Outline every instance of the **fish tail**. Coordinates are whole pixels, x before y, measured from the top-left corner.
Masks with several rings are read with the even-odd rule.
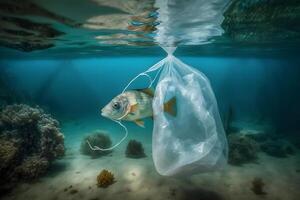
[[[168,102],[164,103],[164,111],[168,113],[173,116],[176,116],[177,113],[176,108],[176,97],[172,97],[174,98],[171,98]]]

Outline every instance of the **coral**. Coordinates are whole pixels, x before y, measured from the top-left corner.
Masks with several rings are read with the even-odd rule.
[[[46,159],[42,157],[36,156],[33,156],[26,158],[21,165],[18,166],[15,170],[19,177],[20,177],[25,180],[30,180],[35,179],[46,173],[49,166],[49,161]]]
[[[64,150],[65,152],[64,145],[64,137],[62,133],[60,131],[58,127],[59,125],[58,121],[50,117],[50,115],[43,114],[37,124],[38,131],[40,132],[42,136],[40,139],[41,153],[43,157],[47,157],[49,160],[53,160],[64,155]]]
[[[264,190],[264,188],[265,184],[261,178],[256,177],[256,178],[253,179],[252,184],[251,190],[257,195],[264,195],[267,193]]]
[[[87,136],[82,140],[80,150],[82,154],[92,156],[90,157],[95,158],[109,154],[112,151],[95,151],[91,149],[87,142],[88,141],[91,145],[92,146],[97,146],[101,148],[107,148],[111,147],[112,143],[111,139],[110,138],[107,134],[101,133],[100,131],[96,131],[96,132],[92,134]]]
[[[32,124],[32,125],[37,123],[36,122],[40,119],[41,115],[42,114],[40,109],[31,107],[23,104],[18,104],[20,105],[10,105],[5,107],[2,111],[0,117],[3,124],[10,127],[19,127]]]
[[[15,147],[14,143],[10,141],[6,141],[2,139],[0,139],[0,171],[1,175],[10,165],[12,165],[17,156],[18,152],[18,148],[16,147]]]
[[[126,151],[125,153],[127,157],[134,158],[141,158],[146,156],[144,152],[144,147],[143,149],[142,143],[135,140],[130,140],[127,146]]]
[[[59,124],[57,120],[53,119],[50,115],[44,113],[44,111],[38,107],[34,108],[24,104],[17,105],[11,105],[4,108],[0,114],[0,120],[6,130],[4,132],[3,137],[18,140],[24,151],[31,152],[38,152],[41,156],[46,158],[51,161],[55,159],[64,155],[64,137],[58,128]]]
[[[259,148],[258,144],[252,139],[243,135],[232,134],[228,136],[229,150],[229,163],[233,165],[239,165],[256,160],[257,156],[257,151],[258,153]]]
[[[109,171],[104,169],[100,173],[97,177],[97,186],[100,187],[105,188],[114,183],[115,182],[114,175],[110,172]]]
[[[0,191],[8,185],[13,185],[19,181],[36,179],[45,173],[52,161],[64,155],[64,137],[59,128],[59,123],[49,115],[44,113],[42,109],[38,107],[34,108],[24,104],[17,105],[10,105],[3,108],[0,112],[0,126],[1,124],[0,141]]]
[[[291,154],[294,154],[294,149],[292,146],[292,145],[285,141],[281,140],[269,140],[263,143],[262,143],[260,147],[262,151],[271,156],[276,157],[286,157]]]

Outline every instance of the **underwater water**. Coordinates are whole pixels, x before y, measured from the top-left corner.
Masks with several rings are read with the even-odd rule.
[[[1,30],[0,49],[0,198],[5,200],[18,199],[46,200],[61,199],[85,199],[89,200],[122,199],[148,200],[152,199],[205,200],[252,200],[259,199],[298,200],[300,195],[300,57],[299,2],[291,0],[284,2],[274,0],[242,1],[183,1],[116,1],[95,0],[85,2],[80,0],[50,1],[0,1]],[[158,173],[153,158],[153,124],[157,118],[146,117],[144,128],[131,121],[121,122],[127,127],[128,136],[120,145],[110,151],[92,151],[86,142],[108,149],[124,137],[124,128],[117,123],[101,115],[101,109],[120,93],[133,78],[166,57],[166,53],[160,46],[177,46],[174,56],[203,73],[208,79],[214,93],[228,144],[228,158],[226,166],[222,169],[179,175],[165,176]],[[145,76],[131,84],[130,89],[148,88],[149,80]],[[184,133],[184,139],[191,137],[187,130],[178,130]],[[189,114],[195,111],[185,110]]]

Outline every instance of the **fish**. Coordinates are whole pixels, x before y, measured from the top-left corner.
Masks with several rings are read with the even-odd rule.
[[[118,120],[131,121],[135,123],[141,127],[145,127],[143,119],[149,117],[153,118],[153,112],[152,105],[154,94],[153,90],[149,88],[139,89],[129,90],[122,93],[113,98],[105,107],[101,109],[101,116],[114,120]],[[176,117],[176,96],[167,101],[164,105],[164,111],[172,116]]]

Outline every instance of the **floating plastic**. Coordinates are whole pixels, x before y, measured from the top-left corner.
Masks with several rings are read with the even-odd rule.
[[[145,76],[149,78],[150,83],[148,87],[152,87],[159,76],[156,86],[152,104],[154,125],[153,130],[152,151],[155,167],[159,174],[169,176],[173,175],[212,171],[223,167],[227,164],[228,147],[224,129],[220,117],[216,100],[212,89],[208,80],[204,74],[192,67],[184,63],[172,55],[176,48],[174,47],[164,48],[168,54],[168,56],[132,79],[124,89],[123,92],[140,76]],[[104,151],[113,149],[119,145],[127,137],[128,133],[127,128],[121,122],[123,116],[115,121],[125,129],[125,135],[121,140],[111,148],[105,149],[96,146],[92,147],[88,141],[91,149]],[[175,97],[176,99],[176,115],[171,115],[164,111],[164,103]],[[157,72],[153,80],[149,74],[152,72]]]
[[[151,71],[161,69],[159,79],[155,89],[155,93],[153,101],[154,122],[152,148],[154,164],[159,174],[168,176],[178,174],[185,174],[212,171],[226,166],[228,150],[226,137],[220,117],[216,100],[209,81],[204,74],[192,67],[184,63],[177,58],[173,56],[174,48],[164,49],[168,52],[168,56],[153,67],[148,70]],[[177,112],[175,117],[170,115],[164,111],[164,103],[175,96],[177,100],[176,108]]]
[[[223,15],[224,8],[229,5],[229,0],[217,0],[213,1],[197,0],[192,0],[188,3],[184,3],[180,0],[155,0],[155,6],[160,9],[157,10],[159,23],[156,27],[158,30],[155,39],[158,44],[168,53],[168,56],[132,79],[124,89],[123,92],[138,78],[142,76],[149,78],[150,83],[148,87],[154,87],[155,91],[152,104],[154,124],[153,130],[152,151],[155,167],[159,174],[168,176],[182,174],[186,174],[211,171],[219,169],[225,166],[227,162],[228,148],[226,137],[220,117],[215,96],[208,80],[204,74],[176,58],[173,54],[178,44],[203,44],[208,42],[212,37],[220,35],[224,32],[221,25],[224,18]],[[173,116],[164,111],[164,104],[174,97],[176,97],[176,116]],[[124,116],[114,121],[123,127],[125,132],[124,137],[115,145],[108,149],[102,149],[98,147],[89,146],[95,150],[110,150],[118,146],[127,137],[128,133],[126,126],[120,122]],[[156,72],[154,79],[149,74]],[[157,78],[159,78],[155,87],[154,84]],[[193,30],[191,30],[190,24],[193,24]],[[182,16],[188,16],[183,19]]]

